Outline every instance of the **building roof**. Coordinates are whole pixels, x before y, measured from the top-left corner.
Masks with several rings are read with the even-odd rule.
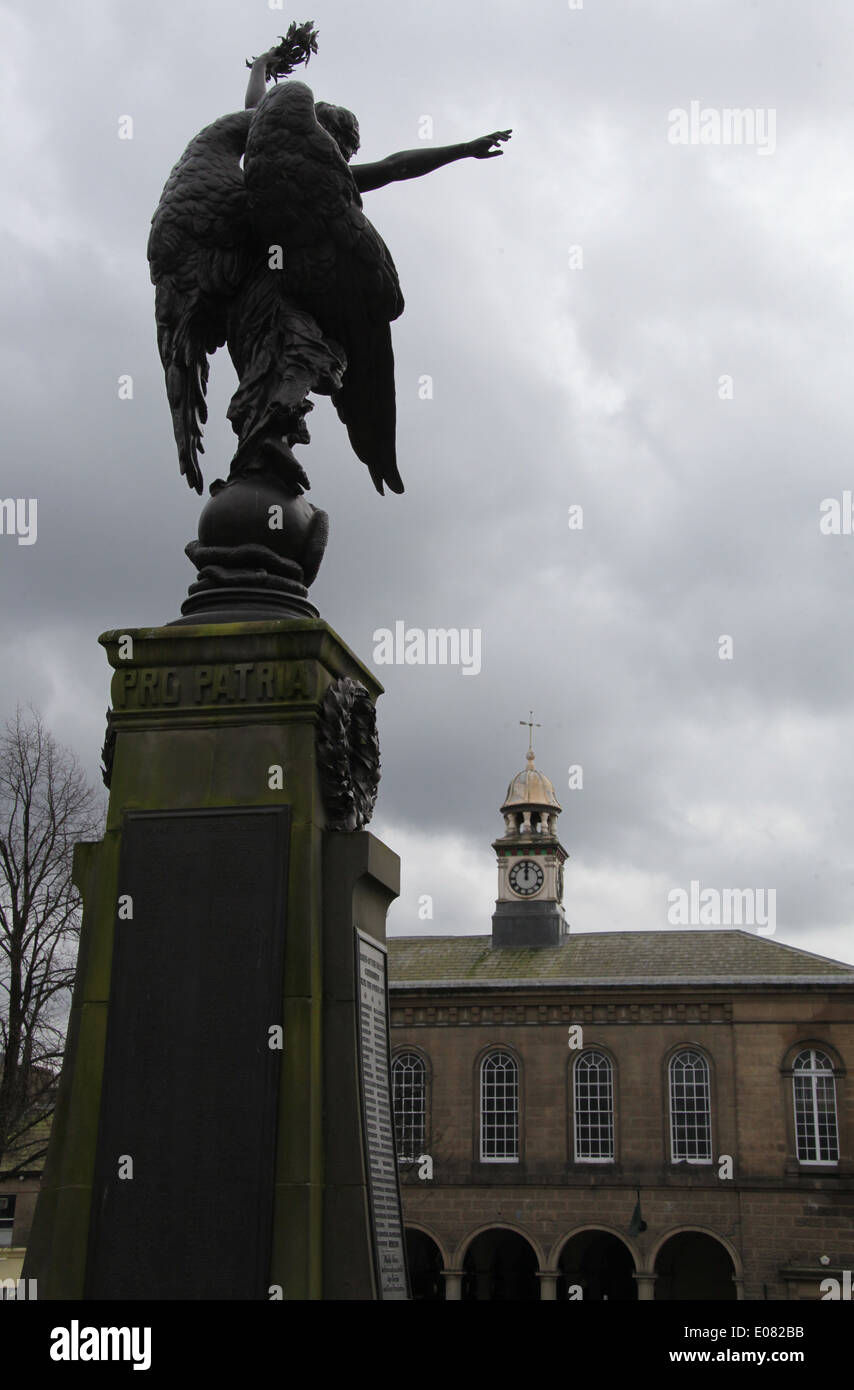
[[[392,937],[388,939],[390,986],[397,989],[468,987],[505,987],[509,984],[613,986],[709,984],[854,985],[854,966],[768,940],[741,929],[675,931],[573,933],[559,946],[521,949],[491,947],[492,936]]]

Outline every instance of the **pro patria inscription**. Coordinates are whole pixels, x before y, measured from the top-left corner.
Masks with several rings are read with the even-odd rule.
[[[301,662],[241,662],[183,667],[132,667],[116,670],[112,684],[113,708],[131,710],[212,705],[251,705],[303,699],[313,694],[313,677],[306,664]]]

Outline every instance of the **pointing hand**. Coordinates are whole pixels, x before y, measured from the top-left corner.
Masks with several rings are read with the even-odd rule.
[[[479,159],[490,158],[502,155],[504,151],[500,148],[492,149],[493,145],[508,141],[513,131],[508,129],[480,137],[470,142],[468,147],[470,156]]]

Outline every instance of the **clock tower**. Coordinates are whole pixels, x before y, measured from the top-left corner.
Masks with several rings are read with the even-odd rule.
[[[529,737],[526,767],[513,778],[501,809],[504,820],[504,834],[493,843],[498,862],[498,897],[493,918],[492,947],[497,948],[545,947],[559,945],[569,931],[563,909],[563,865],[568,856],[558,838],[557,819],[561,811],[552,782],[534,766],[535,757]]]

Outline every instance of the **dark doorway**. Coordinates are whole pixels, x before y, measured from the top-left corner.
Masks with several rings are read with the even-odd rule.
[[[656,1262],[655,1301],[679,1300],[700,1301],[735,1300],[738,1295],[733,1281],[734,1269],[731,1257],[723,1245],[713,1237],[699,1232],[681,1232],[670,1238],[660,1250]]]
[[[561,1275],[557,1287],[557,1300],[579,1299],[576,1290],[580,1287],[582,1301],[631,1301],[637,1299],[637,1285],[633,1276],[635,1268],[631,1253],[623,1242],[611,1233],[597,1230],[588,1230],[579,1233],[568,1241],[562,1251],[558,1265]]]
[[[445,1300],[445,1282],[442,1275],[443,1261],[439,1248],[433,1239],[419,1230],[407,1228],[405,1232],[412,1300]]]
[[[533,1250],[527,1241],[517,1233],[504,1229],[494,1229],[481,1234],[469,1246],[463,1265],[462,1299],[483,1301],[538,1301],[540,1296],[537,1277],[538,1263]]]

